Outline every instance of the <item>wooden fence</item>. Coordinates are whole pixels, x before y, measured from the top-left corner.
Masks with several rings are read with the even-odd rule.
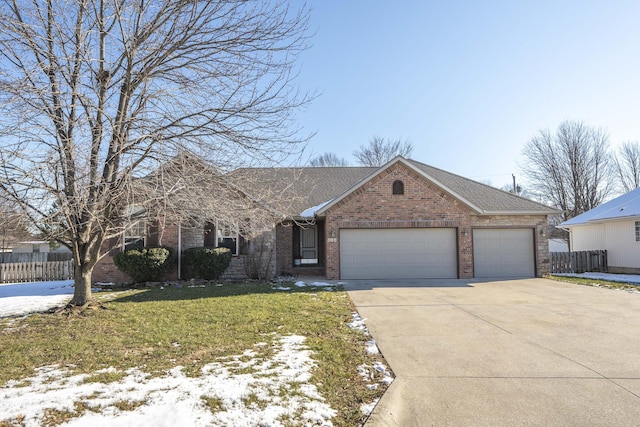
[[[66,261],[36,262],[4,263],[0,263],[0,283],[32,282],[38,281],[68,280],[73,279],[73,260]]]
[[[0,263],[17,263],[40,262],[65,261],[71,260],[72,256],[70,252],[50,252],[28,253],[17,253],[8,252],[4,253],[0,253]]]
[[[573,273],[596,272],[607,272],[608,267],[607,262],[607,250],[595,250],[593,251],[561,252],[551,252],[551,273]]]

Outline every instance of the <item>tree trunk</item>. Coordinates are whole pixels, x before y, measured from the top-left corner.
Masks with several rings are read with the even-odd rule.
[[[91,285],[91,280],[93,267],[86,264],[77,264],[74,269],[74,295],[70,303],[72,305],[81,306],[86,304],[92,300]]]

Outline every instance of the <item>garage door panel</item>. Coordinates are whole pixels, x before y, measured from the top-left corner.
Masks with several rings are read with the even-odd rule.
[[[474,229],[473,231],[474,276],[478,278],[507,277],[535,277],[535,263],[533,229]]]
[[[439,228],[437,229],[344,229],[340,231],[340,251],[341,277],[354,279],[359,278],[379,278],[383,279],[404,278],[457,278],[457,246],[455,229],[449,228]]]

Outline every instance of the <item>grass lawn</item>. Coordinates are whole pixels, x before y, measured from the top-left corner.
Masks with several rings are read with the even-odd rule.
[[[155,376],[161,376],[176,366],[182,366],[187,375],[197,377],[204,365],[257,348],[268,353],[279,336],[297,335],[306,337],[304,344],[313,352],[311,357],[316,362],[311,381],[337,414],[331,421],[337,426],[356,426],[365,421],[360,406],[381,397],[385,386],[370,390],[358,370],[359,366],[381,360],[381,356],[367,354],[365,350],[366,336],[360,331],[348,328],[354,308],[345,292],[309,287],[302,288],[291,286],[289,290],[277,290],[273,284],[259,283],[189,286],[185,283],[181,288],[177,286],[103,294],[97,294],[106,307],[70,317],[50,314],[39,314],[15,320],[0,319],[0,384],[33,376],[36,368],[54,364],[69,369],[69,375],[90,374],[88,381],[109,383],[120,380],[128,368],[137,368]],[[78,412],[54,414],[48,418],[48,425],[56,425],[83,412],[82,402],[77,402]],[[122,402],[120,406],[134,408],[142,402]],[[222,410],[216,401],[210,404],[211,411]],[[0,419],[0,426],[15,425]],[[116,370],[103,371],[111,366]]]

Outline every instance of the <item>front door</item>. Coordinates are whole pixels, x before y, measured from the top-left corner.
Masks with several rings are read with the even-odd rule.
[[[301,234],[300,243],[301,264],[318,264],[318,253],[317,230],[317,226],[307,226],[300,229]]]

